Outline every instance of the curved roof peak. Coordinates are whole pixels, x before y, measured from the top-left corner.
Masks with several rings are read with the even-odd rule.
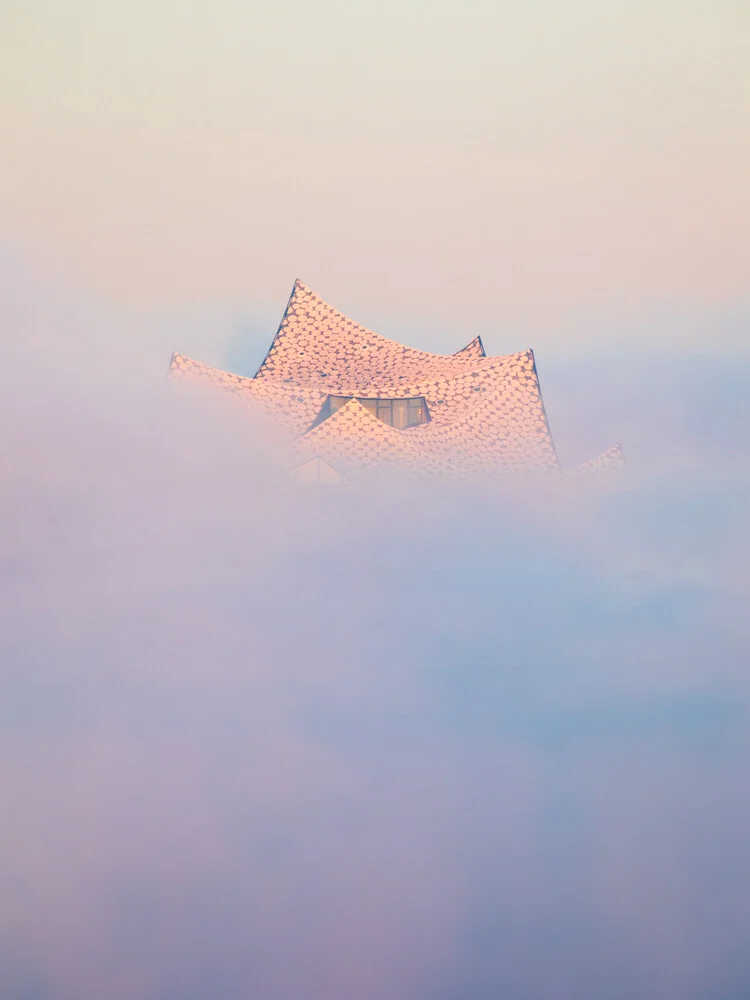
[[[437,363],[451,371],[463,370],[464,366],[484,356],[480,338],[476,338],[456,355],[440,355],[409,347],[374,332],[354,321],[331,305],[297,278],[295,282],[277,333],[255,377],[288,378],[298,382],[321,379],[348,383],[353,386],[395,383],[406,368],[431,367]]]
[[[456,357],[461,356],[475,358],[482,358],[486,357],[486,352],[482,341],[481,336],[477,335],[473,340],[468,343],[465,347],[456,352],[453,356]]]

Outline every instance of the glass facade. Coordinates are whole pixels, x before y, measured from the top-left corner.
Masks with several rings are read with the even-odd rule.
[[[383,422],[398,429],[404,429],[426,423],[429,419],[429,412],[424,397],[412,397],[403,399],[367,398],[331,395],[327,400],[316,423],[320,423],[344,405],[352,398],[356,398],[366,409]]]

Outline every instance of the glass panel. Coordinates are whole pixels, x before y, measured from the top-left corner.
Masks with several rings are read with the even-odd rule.
[[[325,419],[346,404],[350,399],[355,398],[371,413],[385,423],[400,429],[404,429],[424,423],[428,420],[428,411],[423,397],[403,399],[370,398],[330,395],[324,405],[318,422]]]
[[[393,400],[393,426],[399,429],[405,429],[408,425],[408,400]]]
[[[382,400],[383,399],[377,401],[377,415],[380,420],[387,424],[391,425],[393,421],[393,417],[391,401],[390,399]]]
[[[410,399],[407,404],[408,414],[407,426],[410,427],[418,425],[424,422],[423,406],[421,399]]]

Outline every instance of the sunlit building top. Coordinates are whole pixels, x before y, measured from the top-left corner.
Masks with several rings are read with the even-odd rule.
[[[252,379],[216,370],[177,353],[172,356],[169,372],[173,377],[201,381],[235,394],[263,411],[294,440],[299,463],[296,476],[331,482],[337,475],[355,481],[360,476],[390,468],[429,475],[498,476],[531,471],[561,474],[541,395],[533,351],[488,358],[479,336],[453,355],[434,354],[407,347],[364,328],[340,313],[297,279],[277,333],[257,373]],[[612,474],[623,464],[618,445],[580,469],[580,474]]]

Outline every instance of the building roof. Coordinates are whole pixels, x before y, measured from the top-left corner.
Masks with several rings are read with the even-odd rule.
[[[505,356],[487,357],[480,336],[453,355],[441,355],[410,348],[366,329],[343,315],[297,279],[278,330],[255,377],[248,378],[216,370],[179,354],[173,354],[169,370],[172,376],[217,386],[268,414],[295,439],[300,462],[319,457],[347,476],[388,466],[432,474],[500,474],[531,470],[559,473],[560,469],[543,405],[533,352],[529,350]],[[429,421],[402,431],[385,423],[357,399],[401,399],[422,396],[428,405]],[[615,447],[593,462],[611,469],[622,464],[621,451]],[[328,395],[351,397],[345,404],[323,420]]]
[[[244,377],[213,368],[178,353],[173,353],[170,363],[170,373],[171,377],[216,387],[234,395],[240,400],[268,414],[295,437],[303,433],[312,425],[328,396],[327,392],[319,388],[287,383],[279,380]]]
[[[612,447],[600,455],[573,469],[568,471],[564,474],[566,479],[592,481],[599,483],[611,482],[619,477],[624,467],[624,457],[622,448],[619,444]]]
[[[467,365],[484,358],[484,350],[479,337],[454,355],[438,355],[408,347],[366,329],[332,307],[300,281],[296,280],[281,323],[255,378],[279,379],[288,383],[322,385],[327,392],[365,396],[381,391],[388,395],[409,394],[401,391],[427,374],[446,375],[464,372]]]

